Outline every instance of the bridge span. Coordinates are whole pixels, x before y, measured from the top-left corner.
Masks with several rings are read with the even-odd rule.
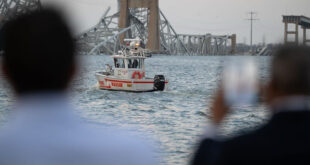
[[[115,53],[126,46],[124,43],[124,38],[134,38],[139,37],[147,48],[155,53],[165,54],[198,55],[219,55],[234,54],[236,49],[236,35],[218,35],[218,36],[210,34],[200,35],[182,34],[178,34],[169,21],[164,13],[159,9],[158,0],[118,0],[119,4],[119,11],[111,15],[109,14],[110,8],[107,9],[96,25],[82,33],[77,38],[82,51],[87,54],[111,54]]]
[[[118,0],[118,6],[119,10],[114,14],[110,14],[110,7],[106,10],[98,21],[98,23],[76,36],[77,43],[81,53],[88,54],[114,54],[126,46],[124,42],[124,38],[134,38],[139,37],[142,41],[146,48],[154,52],[154,53],[176,55],[221,55],[234,54],[236,49],[236,35],[214,35],[206,33],[201,35],[187,34],[179,34],[174,28],[159,7],[159,0]],[[40,0],[0,0],[0,28],[2,23],[16,15],[40,8],[41,6]]]

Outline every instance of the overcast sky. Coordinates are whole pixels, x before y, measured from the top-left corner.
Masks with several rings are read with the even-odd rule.
[[[284,34],[284,26],[282,22],[282,15],[301,15],[310,16],[310,0],[159,0],[159,4],[161,9],[177,32],[177,33],[188,34],[204,34],[208,33],[217,34],[231,34],[236,33],[239,43],[250,43],[250,22],[244,19],[249,18],[246,12],[253,11],[257,12],[256,16],[259,20],[254,22],[254,43],[262,42],[264,37],[267,43],[274,42],[282,42]],[[66,12],[77,31],[82,31],[96,24],[108,6],[111,6],[110,14],[114,14],[117,9],[117,0],[41,0],[43,4],[52,3],[61,6]],[[310,29],[308,34],[310,35]]]

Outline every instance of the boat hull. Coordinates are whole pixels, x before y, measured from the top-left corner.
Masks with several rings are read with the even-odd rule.
[[[115,90],[120,91],[139,92],[148,92],[157,91],[154,87],[154,79],[150,78],[138,79],[120,79],[114,76],[108,75],[104,75],[100,73],[96,73],[96,77],[98,81],[99,85],[99,88],[105,90]],[[168,83],[168,81],[165,81],[165,89],[167,89]]]

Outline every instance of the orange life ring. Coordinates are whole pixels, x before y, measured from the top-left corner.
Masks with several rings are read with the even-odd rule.
[[[137,71],[133,73],[132,78],[135,79],[136,77],[137,74],[139,76],[138,79],[141,79],[142,77],[141,73]]]

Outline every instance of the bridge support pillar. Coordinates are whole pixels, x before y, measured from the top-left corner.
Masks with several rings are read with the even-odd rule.
[[[299,40],[299,34],[298,29],[299,25],[296,21],[295,26],[295,43],[298,44]]]
[[[158,0],[152,0],[150,3],[150,17],[148,29],[148,39],[147,48],[154,51],[155,50],[160,51],[160,29],[159,22],[160,18],[159,11],[159,4]]]
[[[296,44],[298,44],[299,40],[299,34],[298,29],[299,25],[298,22],[292,22],[284,21],[285,26],[284,35],[284,40],[285,44],[291,43]],[[295,30],[293,31],[289,31],[288,26],[290,24],[295,24]],[[294,35],[294,39],[295,37],[294,41],[289,41],[288,37],[290,36],[288,35]]]
[[[191,36],[188,36],[188,46],[190,51],[192,51],[192,40]]]
[[[147,41],[146,48],[153,51],[158,52],[160,51],[160,22],[159,24],[160,17],[159,8],[159,4],[158,0],[120,0],[120,10],[119,27],[120,29],[129,27],[130,23],[130,16],[129,9],[132,8],[148,8],[150,13],[148,25],[148,37]],[[120,37],[120,42],[123,43],[126,36],[126,34],[121,34]]]
[[[303,44],[306,45],[309,43],[310,43],[310,37],[308,40],[307,35],[307,30],[310,29],[310,28],[305,27],[301,27],[303,28]]]
[[[307,29],[310,29],[310,18],[303,16],[289,15],[285,15],[287,16],[283,16],[283,22],[285,26],[284,29],[284,41],[286,45],[288,43],[299,44],[299,26],[301,26],[303,30],[303,44],[307,44],[307,42],[310,42],[310,41],[307,40]],[[294,31],[290,31],[288,28],[289,23],[290,24],[294,24],[295,25],[295,29]],[[289,35],[293,35],[295,36],[295,40],[293,41],[289,41],[288,37]]]
[[[229,53],[234,54],[236,53],[236,48],[237,38],[236,34],[233,34],[231,37],[231,52]]]
[[[206,39],[206,45],[207,49],[206,52],[207,54],[211,54],[211,50],[212,46],[211,48],[211,43],[212,37],[211,39],[211,35],[210,33]]]
[[[128,27],[129,25],[129,15],[128,0],[120,0],[119,4],[120,8],[119,26],[120,29],[123,29]],[[129,37],[125,35],[127,34],[122,34],[118,37],[120,38],[120,43],[123,44],[124,44],[124,39],[127,37]]]
[[[284,22],[285,29],[284,30],[284,42],[287,43],[288,41],[288,32],[287,34],[288,30],[288,22]]]
[[[298,25],[299,27],[298,23],[294,23],[295,25],[295,31],[290,31],[288,30],[288,26],[290,22],[283,22],[285,23],[285,27],[284,38],[285,44],[291,43],[298,44],[299,37],[298,36],[299,34],[298,29]],[[288,36],[290,35],[294,35],[294,39],[295,37],[294,41],[289,41]]]

